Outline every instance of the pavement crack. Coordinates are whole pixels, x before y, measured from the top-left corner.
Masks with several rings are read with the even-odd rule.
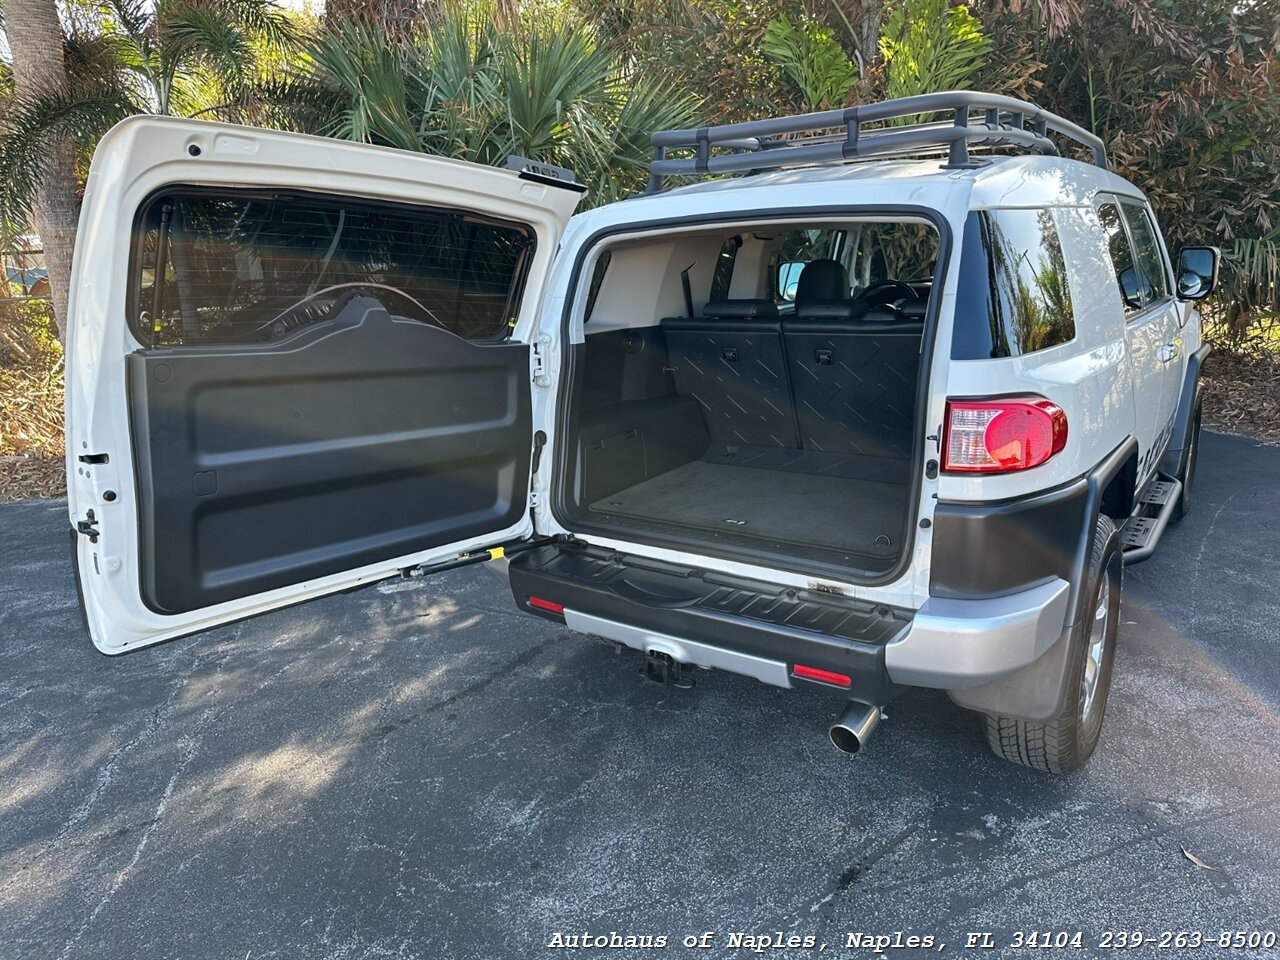
[[[200,733],[211,717],[211,713],[207,711],[190,735],[183,738],[184,751],[163,790],[151,817],[144,828],[130,860],[116,875],[107,890],[72,938],[68,940],[60,954],[58,960],[66,960],[93,923],[127,881],[140,861],[155,830],[163,820],[166,809],[180,778],[196,755],[200,744]]]
[[[535,659],[546,650],[563,639],[563,634],[557,634],[544,640],[525,650],[490,673],[483,676],[443,699],[429,705],[421,711],[421,715],[428,715],[450,707],[458,702],[483,690],[496,681],[512,673]]]

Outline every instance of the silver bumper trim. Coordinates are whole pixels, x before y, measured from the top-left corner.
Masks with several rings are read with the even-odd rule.
[[[768,684],[789,688],[791,684],[788,669],[785,663],[683,639],[611,620],[566,609],[564,615],[566,625],[572,630],[605,638],[643,652],[655,651],[667,654],[680,663],[724,670],[751,677]]]
[[[1005,597],[980,600],[965,600],[930,597],[916,614],[909,630],[886,646],[886,668],[893,682],[914,686],[955,689],[978,686],[1033,663],[1059,639],[1066,625],[1069,584],[1058,577],[1049,583]]]

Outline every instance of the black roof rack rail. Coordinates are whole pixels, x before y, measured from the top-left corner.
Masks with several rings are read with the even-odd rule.
[[[1001,95],[972,91],[947,91],[885,101],[820,112],[717,126],[656,132],[650,137],[655,152],[646,193],[661,191],[665,176],[695,177],[841,162],[872,157],[907,156],[947,150],[947,167],[972,167],[981,162],[970,157],[969,146],[1012,147],[1035,153],[1059,155],[1050,133],[1066,137],[1091,150],[1094,165],[1107,169],[1106,147],[1100,138],[1072,122],[1028,102]],[[946,111],[954,113],[951,121],[876,126],[864,131],[863,125]],[[667,158],[671,151],[694,151],[693,157]],[[804,134],[817,134],[807,139],[781,139]]]

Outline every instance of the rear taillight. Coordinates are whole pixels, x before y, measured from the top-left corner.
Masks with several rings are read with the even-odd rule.
[[[944,471],[992,473],[1022,470],[1042,464],[1065,447],[1068,432],[1066,414],[1056,404],[1039,397],[1016,397],[990,400],[947,400],[942,452]]]

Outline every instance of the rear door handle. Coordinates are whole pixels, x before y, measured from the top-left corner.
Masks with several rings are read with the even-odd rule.
[[[1175,342],[1165,344],[1158,348],[1156,352],[1158,360],[1163,363],[1170,363],[1177,359],[1180,354],[1180,345]]]

